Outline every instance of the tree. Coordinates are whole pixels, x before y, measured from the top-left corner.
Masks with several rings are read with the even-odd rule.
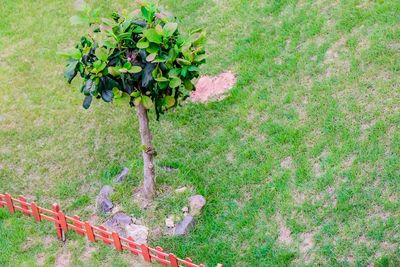
[[[151,108],[155,110],[157,121],[161,114],[178,106],[180,102],[186,99],[195,87],[192,80],[199,76],[199,66],[205,62],[205,52],[204,48],[205,34],[202,30],[195,30],[186,35],[180,33],[177,23],[171,18],[164,14],[153,4],[139,2],[140,8],[128,14],[114,12],[110,18],[97,19],[97,12],[92,10],[84,3],[79,7],[82,14],[71,18],[72,24],[89,25],[90,32],[82,37],[73,50],[65,54],[68,59],[65,74],[69,84],[79,74],[83,81],[80,91],[84,94],[83,107],[88,110],[94,98],[101,99],[106,102],[111,102],[116,99],[127,99],[132,107],[136,107],[143,152],[144,172],[143,196],[151,201],[155,194],[155,178],[154,157],[156,153],[152,143],[152,136],[150,131],[148,113]]]

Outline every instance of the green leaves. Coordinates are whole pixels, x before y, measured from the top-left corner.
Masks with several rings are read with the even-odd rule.
[[[175,104],[175,98],[171,96],[167,96],[169,95],[165,96],[164,100],[167,108],[170,108],[174,106]]]
[[[93,98],[90,94],[89,96],[85,96],[83,103],[83,108],[88,109],[90,106],[92,102],[92,98]]]
[[[113,92],[111,88],[111,90],[109,89],[105,90],[104,89],[101,93],[101,95],[102,99],[106,102],[111,102],[113,98]]]
[[[174,34],[177,29],[178,25],[177,23],[176,23],[169,22],[165,24],[163,30],[165,37],[170,37]]]
[[[143,39],[140,39],[136,45],[136,47],[140,49],[144,49],[149,47],[149,42],[147,42],[145,38],[141,38]]]
[[[76,68],[79,61],[77,60],[73,60],[69,62],[66,68],[64,75],[67,79],[68,83],[72,83],[71,82],[77,74],[77,72]]]
[[[84,87],[83,92],[86,96],[90,95],[93,95],[96,90],[96,86],[95,82],[92,79],[88,79],[85,84]]]
[[[145,95],[142,96],[142,101],[143,105],[146,109],[150,109],[154,106],[153,105],[151,98]]]
[[[107,62],[108,56],[108,50],[105,48],[101,47],[97,49],[96,48],[95,54],[98,59],[105,62],[106,60]]]
[[[121,73],[117,67],[108,67],[108,70],[109,74],[110,74],[115,77],[119,76],[120,74],[121,76]]]
[[[150,29],[143,31],[143,35],[147,38],[148,41],[158,44],[161,44],[162,42],[162,36],[160,34],[159,35],[155,29]]]
[[[205,62],[204,39],[205,34],[200,30],[191,31],[189,35],[181,35],[177,23],[162,15],[154,5],[140,1],[140,9],[129,14],[125,12],[112,14],[110,18],[104,18],[98,23],[92,10],[85,4],[79,15],[71,18],[71,22],[77,25],[90,24],[89,34],[82,37],[74,49],[63,54],[68,60],[64,75],[70,83],[79,73],[84,82],[81,90],[85,97],[83,104],[84,108],[89,108],[94,98],[99,98],[106,102],[110,102],[125,95],[129,95],[131,106],[142,104],[147,109],[155,109],[157,117],[164,112],[177,105],[187,97],[189,91],[194,89],[192,80],[199,76],[199,66]]]
[[[180,86],[182,82],[180,78],[176,77],[175,77],[171,79],[169,85],[171,88],[175,88],[179,86],[179,84]]]
[[[132,73],[130,74],[140,73],[142,70],[143,69],[139,66],[131,66],[133,65],[129,62],[126,62],[122,67],[118,69],[114,68],[115,69],[111,71],[116,71],[120,73]],[[119,76],[117,75],[112,75],[115,76]]]

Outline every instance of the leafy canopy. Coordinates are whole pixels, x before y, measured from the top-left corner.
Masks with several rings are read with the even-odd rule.
[[[152,4],[140,2],[140,8],[129,14],[113,13],[110,18],[104,18],[97,22],[93,22],[96,12],[90,11],[86,4],[81,10],[85,15],[71,17],[71,23],[89,25],[90,31],[87,35],[83,36],[73,50],[65,54],[69,60],[64,74],[69,83],[79,74],[83,80],[81,91],[85,96],[83,103],[84,108],[89,108],[93,98],[100,98],[109,103],[114,99],[128,96],[131,106],[142,104],[147,109],[155,108],[157,118],[167,110],[174,107],[182,100],[189,96],[190,91],[195,89],[192,80],[199,76],[199,66],[205,62],[205,52],[204,48],[205,34],[201,29],[191,31],[188,35],[184,35],[179,32],[177,23],[171,18],[160,12],[158,8]]]

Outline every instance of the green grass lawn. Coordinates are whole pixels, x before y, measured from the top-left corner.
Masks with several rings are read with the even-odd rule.
[[[75,14],[72,1],[46,0],[37,1],[9,0],[0,3],[0,193],[25,194],[45,208],[58,201],[68,214],[76,214],[87,220],[90,216],[96,195],[103,185],[112,183],[113,177],[126,165],[132,170],[129,179],[116,189],[113,199],[126,212],[141,218],[150,226],[162,225],[166,215],[179,213],[189,193],[200,193],[209,201],[195,228],[187,237],[153,240],[150,245],[160,245],[182,257],[187,256],[211,266],[222,263],[226,266],[295,266],[314,265],[337,266],[400,266],[400,0],[335,1],[331,0],[168,0],[160,2],[181,18],[184,28],[203,26],[210,36],[207,46],[209,58],[202,72],[213,75],[229,69],[237,74],[238,82],[225,100],[206,104],[189,104],[151,124],[158,154],[157,161],[159,195],[149,213],[141,211],[132,200],[133,190],[141,183],[142,171],[137,120],[133,110],[125,103],[106,104],[97,100],[87,112],[81,106],[82,96],[78,91],[78,81],[68,86],[62,76],[65,61],[56,53],[72,46],[84,32],[69,24],[69,17]],[[70,266],[128,266],[135,258],[99,244],[90,246],[78,235],[68,234],[69,241],[63,247],[55,238],[54,226],[50,223],[32,224],[32,219],[20,215],[10,216],[6,210],[0,209],[0,266],[53,266],[55,261],[71,256]],[[104,15],[119,7],[130,8],[133,1],[100,1],[94,1]],[[186,185],[192,191],[179,196],[173,190]],[[178,168],[176,173],[166,173],[159,168],[166,165]]]

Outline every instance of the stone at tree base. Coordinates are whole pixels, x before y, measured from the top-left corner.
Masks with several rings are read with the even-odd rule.
[[[119,213],[114,214],[112,218],[112,219],[118,223],[123,224],[129,224],[133,223],[134,218],[133,218],[126,214],[121,212],[117,212]]]
[[[175,236],[179,236],[187,234],[193,227],[195,224],[195,219],[190,215],[186,215],[182,221],[176,226],[174,233]]]
[[[147,244],[148,234],[149,229],[145,226],[141,225],[131,224],[125,227],[127,237],[132,237],[136,243],[141,244]]]
[[[96,199],[97,209],[101,211],[102,212],[106,213],[110,212],[113,208],[114,206],[110,199],[109,198],[111,194],[113,191],[112,187],[111,187],[107,185],[101,189],[99,194]]]
[[[163,233],[161,228],[159,227],[156,228],[151,231],[151,235],[152,239],[158,239],[162,237]]]
[[[131,237],[139,244],[146,244],[147,242],[148,234],[149,230],[146,226],[133,223],[139,221],[134,218],[122,212],[118,212],[105,222],[104,225],[109,231],[116,232],[120,235],[126,237]]]
[[[205,206],[206,202],[205,198],[203,196],[199,195],[196,195],[189,198],[190,214],[190,215],[194,216],[199,215],[203,207]]]
[[[115,178],[115,182],[117,183],[120,183],[124,181],[128,175],[129,173],[129,169],[126,167],[124,167],[120,174],[117,174],[119,175]]]
[[[183,211],[184,215],[188,215],[189,211],[189,208],[185,206],[185,207],[182,208],[182,213]]]
[[[173,218],[173,216],[169,216],[169,217],[165,219],[165,225],[170,228],[174,227],[175,226]]]

